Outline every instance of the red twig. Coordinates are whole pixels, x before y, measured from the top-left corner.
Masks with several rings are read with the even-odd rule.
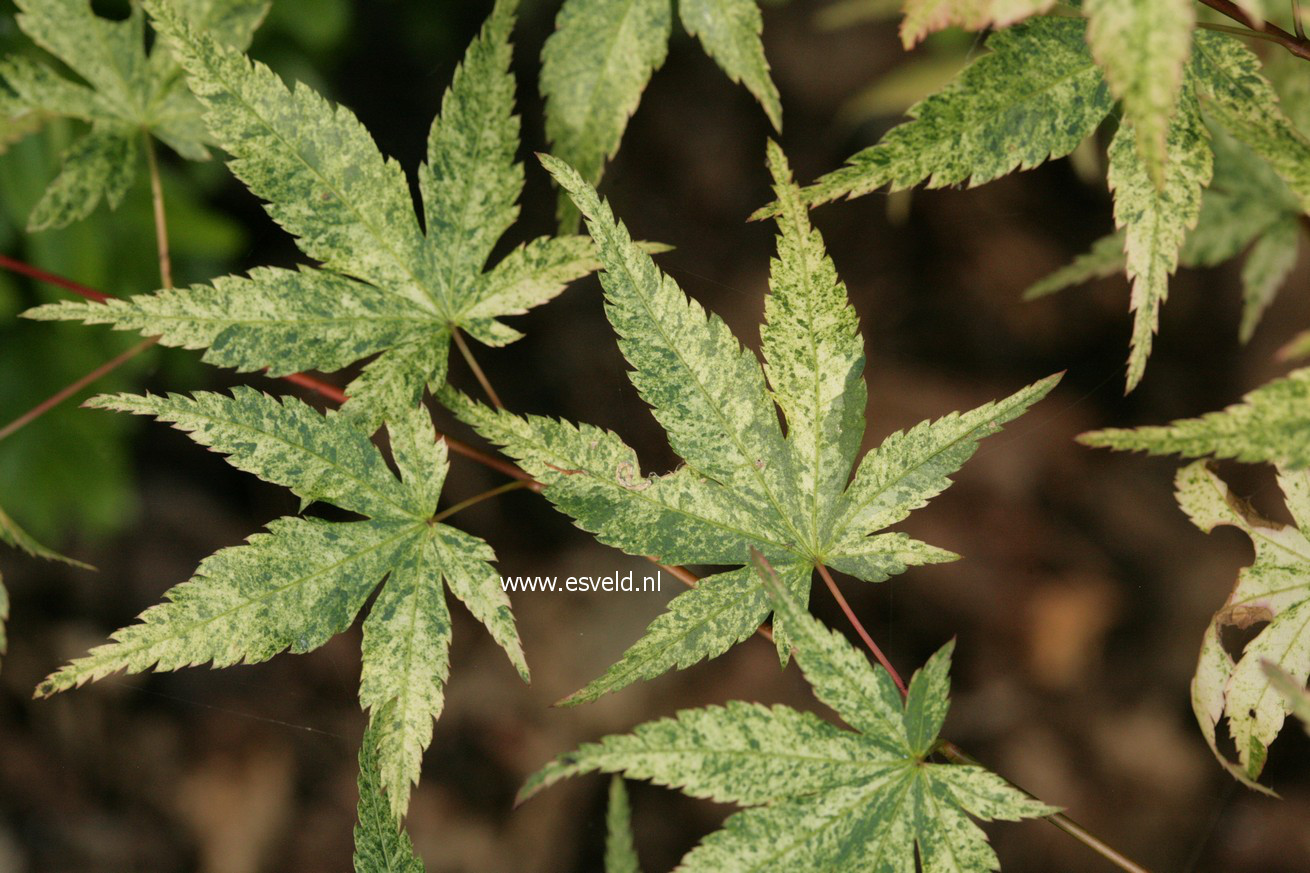
[[[866,646],[892,678],[903,697],[907,695],[907,687],[899,674],[886,657],[882,651],[866,630],[846,600],[826,567],[819,563],[817,570],[847,618]]]
[[[63,288],[81,296],[99,302],[106,302],[114,295],[108,295],[66,278],[2,255],[0,255],[0,267]]]
[[[151,339],[94,371],[61,391],[0,430],[0,438],[22,427],[74,393],[112,370],[157,341]],[[6,256],[0,254],[0,267],[55,285],[97,302],[105,302],[116,297]],[[450,450],[517,480],[531,483],[528,487],[539,493],[544,487],[526,472],[511,464],[452,437],[446,436],[446,442]],[[285,381],[313,391],[338,404],[344,403],[348,397],[339,387],[302,373],[281,376]]]
[[[1241,9],[1229,0],[1200,0],[1203,4],[1236,21],[1257,31],[1265,38],[1280,45],[1296,56],[1310,61],[1310,40],[1292,34],[1269,22],[1251,21]]]
[[[346,394],[339,388],[331,384],[302,373],[296,373],[280,377],[285,381],[313,391],[338,404],[344,404],[348,398]]]

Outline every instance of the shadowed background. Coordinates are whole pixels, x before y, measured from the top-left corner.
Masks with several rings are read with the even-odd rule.
[[[1211,758],[1189,712],[1188,686],[1203,629],[1252,552],[1236,531],[1200,534],[1172,503],[1173,461],[1092,452],[1072,440],[1088,428],[1155,422],[1218,408],[1279,372],[1272,352],[1310,321],[1304,258],[1248,348],[1236,341],[1240,298],[1237,267],[1183,272],[1174,282],[1145,382],[1130,398],[1121,396],[1129,326],[1126,281],[1111,278],[1033,304],[1020,301],[1023,289],[1110,229],[1109,195],[1061,161],[975,189],[872,196],[814,211],[863,326],[870,388],[866,450],[896,429],[1006,395],[1054,371],[1068,370],[1062,386],[1029,414],[984,444],[950,489],[898,528],[965,557],[956,564],[914,569],[879,586],[838,578],[870,631],[906,676],[949,637],[959,638],[947,737],[1154,870],[1279,872],[1310,869],[1310,740],[1291,726],[1272,749],[1266,780],[1285,797],[1274,801],[1236,786]],[[259,666],[111,678],[46,702],[29,699],[38,680],[153,604],[209,555],[297,508],[291,494],[235,471],[173,429],[70,405],[0,445],[0,501],[21,523],[100,570],[93,574],[0,554],[14,604],[0,684],[0,871],[200,870],[209,873],[349,870],[357,748],[365,720],[357,704],[358,626],[308,656],[283,655]],[[578,744],[687,707],[739,699],[825,710],[762,639],[750,639],[717,659],[570,710],[548,707],[608,667],[676,592],[671,579],[661,594],[518,594],[512,599],[534,681],[525,687],[487,635],[457,606],[450,686],[407,824],[429,871],[593,871],[601,864],[605,778],[571,779],[515,811],[512,796],[528,773]],[[770,197],[763,148],[771,130],[759,107],[676,28],[668,61],[653,79],[602,188],[635,236],[675,245],[659,262],[683,287],[756,347],[774,228],[744,219]],[[279,1],[251,53],[354,109],[386,152],[412,171],[453,68],[491,3]],[[508,407],[612,427],[636,447],[649,471],[666,472],[679,462],[628,381],[593,277],[515,324],[527,339],[478,356]],[[850,99],[906,62],[890,23],[826,30],[816,25],[817,4],[794,2],[765,8],[765,44],[786,113],[782,141],[802,182],[830,170],[896,121],[847,110]],[[125,206],[64,231],[24,238],[20,221],[53,173],[69,130],[57,125],[0,157],[0,250],[118,295],[154,289],[157,281],[147,199],[139,182]],[[294,246],[221,166],[167,163],[169,206],[180,283],[298,258]],[[16,312],[57,292],[0,276],[0,420],[6,421],[134,340],[96,328],[15,321]],[[649,566],[593,542],[536,495],[519,491],[461,513],[452,521],[494,544],[503,574],[595,575]],[[552,231],[553,193],[531,152],[544,149],[536,61],[558,4],[525,0],[515,54],[528,169],[523,218],[500,248]],[[646,871],[667,870],[730,809],[631,783],[637,844]],[[1098,871],[1112,868],[1049,824],[988,825],[1006,871]],[[101,389],[191,390],[236,384],[189,353],[155,351]],[[1236,490],[1272,518],[1287,518],[1268,470],[1223,465]],[[504,477],[455,456],[442,506],[500,484]],[[821,585],[812,608],[833,627],[851,630]],[[966,56],[975,46],[957,35],[920,50]],[[11,4],[2,4],[0,39],[16,46]],[[477,386],[458,360],[451,380],[472,392]]]

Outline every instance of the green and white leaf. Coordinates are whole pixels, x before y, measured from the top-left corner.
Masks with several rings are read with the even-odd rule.
[[[544,494],[563,512],[601,541],[627,552],[677,564],[733,565],[675,598],[617,664],[564,702],[574,704],[719,654],[754,632],[771,609],[746,564],[751,548],[761,550],[802,603],[807,600],[814,566],[826,564],[870,582],[882,581],[912,565],[951,560],[956,556],[898,533],[879,533],[949,486],[951,474],[970,457],[979,442],[1051,390],[1059,377],[1044,380],[1001,402],[894,435],[865,459],[848,487],[864,432],[864,357],[857,319],[777,145],[769,152],[782,214],[762,337],[764,368],[719,319],[691,300],[634,242],[595,192],[576,172],[552,157],[544,161],[585,217],[602,259],[607,314],[619,337],[619,347],[632,367],[630,378],[686,464],[670,474],[645,476],[636,453],[615,434],[592,427],[492,410],[448,388],[438,395],[443,403],[545,485]],[[773,623],[781,659],[788,657],[790,631],[785,620]],[[786,419],[786,436],[779,425],[775,401]]]
[[[1258,56],[1236,39],[1221,33],[1203,30],[1196,33],[1191,68],[1198,93],[1204,98],[1207,113],[1236,138],[1267,162],[1285,182],[1298,199],[1304,211],[1310,210],[1310,140],[1280,108],[1278,96],[1270,82],[1262,75]]]
[[[904,18],[899,32],[905,49],[911,48],[929,34],[950,27],[958,27],[968,30],[980,30],[991,27],[1006,27],[1025,18],[1045,12],[1055,5],[1056,0],[904,0]]]
[[[394,815],[386,795],[387,786],[382,776],[377,754],[378,740],[375,727],[365,732],[359,755],[358,800],[357,820],[354,830],[355,847],[353,861],[354,873],[423,873],[425,867],[415,854],[409,836],[403,829],[399,817]]]
[[[1106,429],[1082,434],[1077,440],[1089,446],[1192,458],[1211,456],[1253,463],[1269,462],[1291,472],[1310,468],[1310,368],[1302,368],[1270,382],[1246,395],[1239,404],[1195,418],[1177,420],[1165,426],[1150,426],[1131,429]]]
[[[598,184],[606,163],[617,151],[629,120],[652,76],[664,63],[672,30],[672,3],[668,0],[564,0],[555,22],[555,30],[543,46],[540,88],[546,100],[546,133],[552,145],[552,154],[575,168],[590,184]],[[698,38],[706,52],[733,81],[743,84],[757,98],[776,130],[781,130],[781,103],[761,42],[762,19],[757,0],[678,0],[679,15],[686,32]],[[561,191],[558,212],[561,233],[575,233],[580,215],[567,195]]]
[[[221,43],[243,51],[248,48],[255,32],[263,21],[271,6],[271,0],[174,0],[180,11],[199,28],[203,29]]]
[[[811,205],[868,194],[886,185],[893,191],[924,183],[929,189],[960,184],[975,186],[1071,153],[1107,116],[1114,102],[1084,40],[1085,26],[1079,19],[1037,18],[992,35],[987,42],[989,51],[970,65],[942,91],[918,103],[909,112],[911,119],[888,132],[879,143],[852,156],[844,167],[826,175],[804,190],[804,199]],[[772,215],[778,209],[776,203],[756,213],[756,217]]]
[[[607,833],[605,857],[605,873],[641,873],[631,828],[631,811],[627,793],[622,777],[616,775],[611,779],[607,810]]]
[[[785,869],[830,871],[914,870],[916,851],[924,870],[995,871],[1000,865],[981,830],[968,817],[1013,820],[1047,815],[1055,810],[1031,799],[981,767],[937,764],[929,760],[948,707],[949,643],[913,677],[905,703],[885,670],[873,666],[840,637],[814,620],[785,584],[765,566],[770,604],[791,629],[799,665],[819,697],[856,730],[842,730],[810,714],[783,707],[739,702],[693,710],[637,727],[632,734],[611,736],[562,756],[528,779],[519,796],[523,801],[562,778],[592,771],[609,772],[673,787],[688,795],[744,806],[684,857],[678,870],[723,873]]]
[[[30,213],[27,228],[28,232],[64,227],[91,214],[102,199],[115,210],[135,178],[137,150],[136,141],[131,133],[98,126],[74,143],[65,153],[61,170]]]
[[[347,387],[349,411],[370,426],[418,404],[426,388],[444,383],[452,331],[461,329],[487,344],[502,345],[521,335],[497,319],[552,300],[568,283],[596,269],[593,247],[582,237],[539,239],[515,250],[489,271],[484,269],[495,244],[517,217],[524,170],[514,159],[520,137],[510,65],[514,1],[500,0],[455,74],[429,138],[428,161],[418,171],[427,231],[421,230],[403,169],[381,155],[369,134],[346,108],[334,106],[305,86],[287,87],[273,72],[190,25],[169,0],[147,3],[159,30],[185,66],[215,139],[232,155],[231,167],[319,267],[294,270],[263,268],[184,291],[163,291],[105,305],[67,302],[30,311],[29,317],[101,323],[160,337],[163,344],[206,350],[206,361],[244,371],[338,370],[370,355],[380,355]]]
[[[654,71],[661,67],[666,57],[672,25],[671,0],[565,0],[556,20],[555,29],[543,47],[540,87],[546,101],[546,132],[551,142],[553,154],[572,165],[593,184],[599,182],[605,163],[617,152],[623,133]],[[558,212],[561,233],[575,233],[579,216],[565,194],[561,193]]]
[[[1180,254],[1181,262],[1189,266],[1214,266],[1236,256],[1282,219],[1295,219],[1301,212],[1300,202],[1268,164],[1251,150],[1236,140],[1221,127],[1212,126],[1212,147],[1215,157],[1213,182],[1204,193],[1201,213],[1196,227],[1189,235]]]
[[[157,417],[188,433],[196,442],[225,454],[232,466],[291,489],[306,504],[321,500],[367,517],[361,521],[334,522],[298,517],[278,518],[243,545],[222,550],[202,561],[193,578],[167,591],[164,602],[145,611],[138,622],[114,633],[111,640],[47,678],[37,690],[46,696],[119,671],[172,670],[210,662],[216,667],[263,661],[283,651],[309,652],[350,626],[384,576],[387,580],[364,622],[360,703],[371,711],[370,734],[378,745],[375,760],[395,819],[402,817],[441,709],[449,662],[450,622],[442,590],[448,588],[490,632],[526,681],[528,674],[507,599],[490,564],[495,555],[484,541],[432,520],[448,466],[445,442],[438,443],[427,411],[417,406],[387,424],[399,479],[370,440],[371,430],[346,413],[320,413],[296,398],[277,399],[248,388],[236,388],[232,396],[200,392],[193,397],[120,395],[96,398],[91,405]]]
[[[1166,185],[1165,167],[1172,156],[1168,147],[1168,132],[1182,89],[1184,67],[1191,50],[1195,13],[1193,0],[1087,0],[1083,8],[1088,19],[1087,37],[1093,56],[1103,69],[1112,94],[1122,103],[1125,120],[1134,128],[1136,145],[1149,177],[1158,190]]]
[[[1202,460],[1180,470],[1175,481],[1179,505],[1197,527],[1208,533],[1221,524],[1236,527],[1249,536],[1255,549],[1255,562],[1240,571],[1231,597],[1215,615],[1205,633],[1192,688],[1193,708],[1203,733],[1219,761],[1243,783],[1265,791],[1256,781],[1265,765],[1269,745],[1276,739],[1293,704],[1272,686],[1264,664],[1275,664],[1303,689],[1310,674],[1310,542],[1303,531],[1310,529],[1310,473],[1280,470],[1278,481],[1295,524],[1286,526],[1257,517]],[[1221,637],[1228,628],[1243,629],[1268,622],[1245,646],[1239,658],[1232,658]],[[1231,762],[1217,747],[1216,728],[1225,719],[1239,758],[1237,763]]]
[[[5,114],[19,123],[10,136],[35,132],[47,118],[62,116],[92,123],[93,129],[68,149],[61,172],[29,217],[28,232],[63,227],[88,215],[103,198],[114,209],[136,177],[139,136],[154,136],[190,160],[206,160],[208,138],[199,122],[199,109],[169,52],[155,48],[147,55],[144,17],[140,5],[132,3],[127,18],[117,21],[96,16],[89,0],[18,0],[17,25],[30,39],[72,71],[81,81],[70,80],[47,64],[16,56],[0,60],[0,77],[14,94]],[[219,40],[244,49],[269,8],[270,0],[176,0],[181,14]]]
[[[1190,267],[1212,267],[1238,256],[1249,247],[1242,273],[1244,306],[1238,337],[1247,343],[1263,314],[1294,265],[1299,251],[1301,204],[1288,187],[1260,157],[1219,128],[1212,128],[1213,182],[1203,191],[1197,225],[1188,233],[1178,254],[1178,264]],[[1126,269],[1122,232],[1099,239],[1088,252],[1031,286],[1024,298],[1033,299],[1096,278],[1102,278]]]
[[[1124,231],[1124,248],[1127,273],[1132,283],[1130,306],[1134,319],[1125,391],[1132,391],[1141,380],[1158,325],[1160,309],[1167,295],[1169,278],[1177,267],[1179,252],[1188,231],[1196,225],[1200,213],[1202,191],[1213,175],[1213,156],[1195,98],[1185,91],[1168,129],[1167,149],[1169,156],[1162,187],[1157,188],[1141,158],[1137,131],[1127,119],[1122,123],[1109,149],[1108,183],[1114,195],[1115,225]]]
[[[782,111],[779,94],[769,75],[769,67],[761,40],[763,21],[757,0],[679,0],[678,7],[681,20],[686,31],[699,39],[707,54],[714,59],[732,81],[744,84],[762,105],[775,130],[782,131]]]
[[[1289,218],[1272,225],[1252,247],[1244,263],[1241,275],[1243,288],[1243,307],[1239,336],[1243,342],[1249,341],[1262,317],[1296,264],[1300,248],[1301,227],[1298,220]]]

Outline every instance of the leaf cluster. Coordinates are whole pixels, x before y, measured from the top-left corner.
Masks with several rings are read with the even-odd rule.
[[[553,157],[542,158],[586,219],[602,261],[606,312],[631,367],[629,376],[685,464],[669,474],[645,476],[636,454],[618,435],[592,426],[492,410],[447,387],[438,397],[463,420],[503,449],[545,486],[544,494],[579,526],[627,553],[675,564],[739,565],[711,576],[676,597],[616,665],[564,702],[574,704],[719,654],[754,633],[772,609],[747,563],[751,548],[762,552],[801,603],[807,602],[814,568],[827,565],[864,581],[881,582],[913,565],[954,560],[955,555],[900,533],[882,532],[950,486],[950,477],[973,453],[979,441],[1018,416],[1055,386],[1059,375],[1037,382],[1006,399],[897,432],[860,460],[865,421],[864,353],[856,316],[808,215],[779,146],[770,145],[770,163],[780,203],[778,257],[773,261],[760,344],[763,367],[717,316],[708,314],[640,249],[589,184],[575,171]],[[772,629],[782,661],[789,655],[791,627],[776,619]]]
[[[520,123],[513,113],[514,81],[509,69],[515,2],[500,0],[456,73],[428,139],[427,162],[417,171],[424,226],[415,212],[405,171],[382,155],[355,115],[300,84],[290,88],[272,71],[192,25],[174,4],[160,0],[147,4],[159,30],[183,64],[215,140],[232,156],[229,165],[318,267],[263,268],[207,284],[101,304],[65,302],[31,310],[29,318],[104,323],[158,337],[163,345],[205,350],[205,361],[241,371],[284,375],[308,369],[334,371],[376,354],[347,388],[350,412],[375,428],[388,414],[415,408],[426,389],[444,383],[451,337],[459,330],[490,346],[503,346],[522,335],[497,319],[543,304],[596,266],[591,245],[584,237],[539,238],[510,251],[490,270],[484,269],[494,247],[517,218],[524,169],[516,160]]]
[[[1126,382],[1129,391],[1142,379],[1171,276],[1180,264],[1208,265],[1232,258],[1250,245],[1244,277],[1246,303],[1240,334],[1247,339],[1296,258],[1299,219],[1310,206],[1310,139],[1296,117],[1285,111],[1257,56],[1230,35],[1197,29],[1192,0],[1087,0],[1078,11],[1033,17],[990,36],[985,53],[944,88],[909,109],[910,119],[803,191],[810,204],[866,194],[883,187],[975,185],[1070,154],[1121,107],[1108,149],[1108,181],[1118,233],[1101,241],[1075,263],[1030,288],[1029,297],[1122,270],[1132,282],[1131,308],[1134,318]],[[908,1],[903,33],[910,44],[928,32],[951,24],[980,28],[1044,10],[1051,4],[989,4],[971,0]]]
[[[721,654],[769,620],[782,665],[795,655],[805,679],[851,730],[796,710],[741,702],[680,713],[565,754],[528,780],[524,800],[562,778],[595,770],[624,775],[743,807],[683,859],[684,871],[793,870],[995,871],[999,862],[974,820],[1022,819],[1054,812],[981,767],[939,763],[953,642],[932,657],[905,689],[808,614],[812,574],[831,568],[868,583],[957,556],[890,529],[942,492],[979,445],[1054,389],[1058,374],[996,401],[894,433],[864,453],[866,392],[860,322],[807,211],[815,204],[889,187],[976,185],[1071,153],[1114,118],[1107,156],[1116,231],[1029,294],[1120,271],[1131,278],[1134,325],[1127,388],[1141,380],[1171,276],[1179,265],[1215,265],[1247,251],[1242,338],[1248,338],[1294,262],[1310,192],[1310,90],[1284,82],[1284,104],[1257,56],[1226,35],[1199,30],[1190,0],[1086,0],[1075,13],[1048,0],[906,0],[902,39],[908,47],[942,27],[996,28],[983,55],[873,146],[805,189],[795,185],[781,147],[769,144],[778,231],[757,355],[659,268],[594,189],[669,42],[671,0],[565,0],[544,51],[541,82],[554,154],[541,159],[562,190],[560,221],[570,235],[536,238],[491,261],[518,217],[524,178],[511,63],[516,0],[498,0],[444,94],[412,196],[406,171],[382,153],[353,114],[244,55],[268,0],[146,0],[122,23],[96,18],[86,0],[20,0],[20,27],[79,78],[24,57],[0,61],[12,136],[58,114],[90,124],[33,216],[32,229],[66,224],[127,189],[142,133],[200,160],[212,144],[313,264],[271,268],[118,301],[40,306],[26,315],[134,330],[241,372],[336,371],[367,360],[338,412],[240,387],[226,394],[100,396],[91,405],[165,420],[244,471],[296,493],[302,512],[211,556],[130,626],[43,681],[45,696],[115,673],[249,663],[314,649],[364,616],[359,699],[370,720],[360,753],[356,870],[422,870],[400,825],[445,698],[451,636],[447,589],[483,624],[526,682],[529,672],[489,543],[446,524],[438,507],[449,461],[424,402],[427,392],[528,471],[559,510],[606,545],[666,563],[725,567],[673,599],[615,665],[563,702],[573,705]],[[1256,542],[1256,558],[1207,630],[1192,691],[1194,710],[1212,750],[1241,781],[1254,786],[1287,713],[1304,712],[1310,641],[1305,639],[1310,520],[1309,367],[1258,389],[1230,409],[1163,427],[1087,433],[1088,445],[1276,463],[1294,527],[1258,519],[1204,463],[1178,473],[1178,502],[1198,527],[1237,526]],[[500,320],[546,302],[595,269],[630,378],[683,463],[670,473],[650,474],[619,435],[593,426],[481,406],[446,382],[449,346],[466,334],[491,347],[522,336]],[[780,127],[782,111],[761,44],[762,17],[755,0],[677,0],[683,26]],[[638,871],[623,781],[611,782],[606,867],[612,873]],[[0,540],[42,557],[61,558],[33,541],[0,511]],[[1237,658],[1221,646],[1223,630],[1268,621]],[[320,501],[359,517],[330,522],[303,512]],[[1219,753],[1220,721],[1236,740],[1237,763]],[[0,654],[9,603],[0,586]],[[144,8],[159,38],[147,54]],[[590,236],[570,234],[580,215]]]
[[[821,870],[837,873],[873,870],[914,871],[916,853],[922,870],[982,873],[1000,868],[983,832],[968,818],[1018,820],[1055,812],[981,767],[931,761],[948,708],[948,675],[953,642],[942,648],[913,676],[904,702],[890,676],[809,615],[787,585],[760,557],[751,570],[763,579],[776,612],[790,627],[799,666],[819,700],[831,707],[853,730],[844,730],[803,711],[741,702],[680,712],[673,717],[638,726],[631,734],[611,736],[557,758],[529,779],[519,795],[524,801],[561,779],[592,771],[615,773],[676,788],[686,794],[745,807],[684,856],[678,870],[732,873],[770,869]]]
[[[115,209],[136,177],[140,138],[160,140],[187,160],[208,160],[210,139],[202,123],[200,107],[188,88],[174,54],[158,46],[147,53],[144,12],[133,2],[127,18],[118,22],[95,15],[89,0],[17,0],[19,28],[73,76],[63,74],[59,66],[22,55],[11,55],[0,61],[0,102],[6,145],[37,130],[49,117],[64,117],[84,122],[90,127],[64,154],[62,170],[28,217],[28,232],[63,227],[90,214],[102,199]],[[177,0],[177,13],[235,50],[243,50],[267,12],[272,0]]]

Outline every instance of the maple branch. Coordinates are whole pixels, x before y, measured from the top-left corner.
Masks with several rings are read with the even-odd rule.
[[[160,275],[163,288],[170,290],[174,287],[165,208],[160,171],[154,143],[149,133],[143,129],[143,135],[151,185],[153,210]]]
[[[310,390],[339,405],[343,404],[348,400],[348,396],[341,389],[336,386],[303,373],[295,373],[279,377],[284,381]]]
[[[428,523],[433,525],[465,509],[484,501],[509,492],[526,488],[530,488],[532,483],[526,480],[519,479],[501,485],[459,502],[448,508],[432,516]]]
[[[0,440],[4,439],[41,416],[84,388],[108,374],[154,345],[159,340],[156,336],[143,341],[96,368],[52,395],[0,429]]]
[[[454,325],[450,325],[451,334],[455,343],[461,354],[489,399],[497,410],[503,410],[504,406],[464,340],[461,331]]]
[[[101,292],[61,276],[54,274],[4,255],[0,254],[0,267],[22,275],[57,286],[91,300],[98,302],[105,302],[113,296]]]
[[[516,465],[478,449],[460,440],[438,432],[438,438],[444,438],[449,450],[515,480],[514,486],[540,493],[545,486]],[[55,285],[97,302],[106,302],[114,297],[56,274],[51,273],[0,254],[0,267]],[[115,359],[26,414],[20,419],[0,430],[0,439],[37,417],[78,389],[125,362]],[[280,376],[284,381],[312,391],[339,405],[347,402],[348,396],[338,387],[303,373]],[[649,560],[692,589],[698,586],[700,579],[685,568],[663,564],[653,557],[645,556]],[[757,634],[772,642],[773,638],[770,626],[764,623],[757,630]],[[157,338],[151,338],[134,350],[133,355],[157,342]],[[514,489],[502,486],[503,491],[494,490],[479,499],[485,499]],[[466,507],[458,505],[446,511],[461,509]]]
[[[65,289],[96,302],[105,302],[116,297],[1,254],[0,267]],[[526,487],[538,492],[544,487],[528,474],[517,467],[452,437],[445,436],[448,448],[454,452],[515,479],[530,483]],[[344,403],[348,398],[342,390],[333,385],[302,373],[297,373],[279,377],[285,381],[313,391],[338,404]],[[20,427],[51,408],[43,402],[35,416],[24,415],[21,424],[16,421],[0,432],[7,435],[15,423]],[[114,368],[93,370],[101,377]],[[70,389],[66,388],[57,396],[61,400],[67,397]],[[125,362],[116,359],[110,363],[116,367]]]
[[[1205,5],[1225,16],[1253,29],[1240,35],[1259,37],[1277,43],[1294,55],[1305,60],[1310,60],[1310,43],[1301,32],[1299,23],[1300,15],[1295,16],[1298,22],[1298,35],[1294,35],[1269,22],[1253,21],[1231,0],[1199,0]]]
[[[899,690],[903,698],[908,694],[906,684],[861,623],[839,589],[827,568],[819,563],[816,568],[848,620],[881,666],[887,671]]]
[[[104,377],[157,343],[161,337],[156,336],[148,338],[91,371],[55,393],[0,429],[1,441],[93,383]],[[153,142],[148,132],[142,130],[151,183],[154,221],[161,279],[164,288],[171,289],[173,286],[166,217],[160,172]],[[76,292],[98,302],[105,302],[109,296],[73,282],[7,258],[3,258],[5,267]]]
[[[1150,873],[1147,869],[1111,847],[1065,814],[1057,812],[1043,818],[1080,842],[1127,873]],[[953,763],[977,766],[984,766],[952,742],[942,741],[936,750]],[[1003,776],[999,776],[1012,787],[1039,802],[1044,802],[1034,794]]]

